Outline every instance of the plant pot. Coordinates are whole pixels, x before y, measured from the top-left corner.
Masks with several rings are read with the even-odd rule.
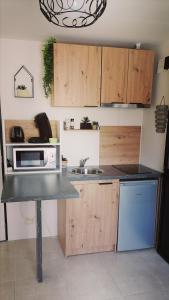
[[[17,89],[17,97],[29,97],[29,94],[27,89],[23,90],[19,89]]]
[[[98,125],[93,124],[92,127],[93,130],[97,130]]]
[[[92,129],[92,124],[90,123],[80,123],[80,129]]]

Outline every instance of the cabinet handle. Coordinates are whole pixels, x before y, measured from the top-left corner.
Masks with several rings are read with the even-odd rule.
[[[106,182],[102,183],[97,183],[100,185],[109,185],[114,183],[112,182]]]
[[[90,105],[92,106],[88,105],[84,105],[84,107],[89,107],[90,108],[95,107],[99,107],[96,105],[92,105],[94,106]]]

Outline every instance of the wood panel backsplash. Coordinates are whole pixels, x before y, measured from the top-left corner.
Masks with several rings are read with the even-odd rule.
[[[35,124],[33,120],[6,120],[4,121],[5,129],[5,135],[6,143],[10,143],[10,136],[12,127],[17,126],[21,126],[23,129],[25,137],[25,142],[27,142],[30,137],[37,137],[39,136],[39,132],[38,128],[35,127]],[[53,121],[50,121],[52,132],[53,137],[58,137],[59,139],[59,132],[58,125],[57,121],[51,120]]]
[[[100,128],[100,155],[99,159],[100,161],[100,165],[123,164],[130,164],[139,163],[140,145],[141,127],[139,126],[104,126]]]

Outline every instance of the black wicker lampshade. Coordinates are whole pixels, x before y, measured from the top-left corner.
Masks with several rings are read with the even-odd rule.
[[[93,24],[103,13],[105,9],[107,4],[107,0],[39,0],[40,8],[41,11],[49,21],[58,26],[62,27],[75,28],[79,28],[88,26]]]

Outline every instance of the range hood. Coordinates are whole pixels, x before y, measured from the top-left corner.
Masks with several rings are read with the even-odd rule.
[[[150,108],[150,104],[133,103],[116,103],[112,102],[114,103],[102,103],[101,106],[102,107],[119,108]]]

